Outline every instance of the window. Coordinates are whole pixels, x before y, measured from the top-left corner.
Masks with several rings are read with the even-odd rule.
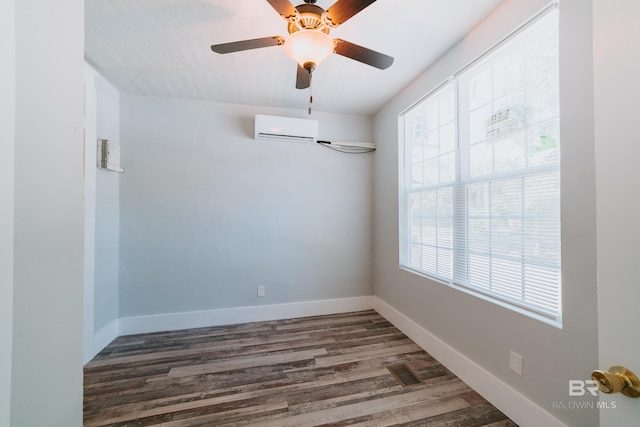
[[[402,267],[557,325],[561,319],[559,78],[558,63],[558,11],[552,6],[401,115],[405,132],[401,144],[400,240],[400,263]]]

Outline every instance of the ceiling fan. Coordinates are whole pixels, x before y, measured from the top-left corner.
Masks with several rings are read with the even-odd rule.
[[[301,89],[310,88],[312,73],[319,64],[323,60],[332,53],[347,57],[379,69],[385,69],[392,65],[394,59],[389,56],[338,38],[332,39],[328,36],[330,30],[339,26],[377,0],[338,0],[326,10],[316,5],[316,0],[304,0],[305,3],[295,6],[288,0],[266,0],[288,23],[289,37],[275,36],[212,45],[211,48],[215,53],[224,54],[246,50],[283,45],[288,56],[298,63],[296,81],[296,88]]]

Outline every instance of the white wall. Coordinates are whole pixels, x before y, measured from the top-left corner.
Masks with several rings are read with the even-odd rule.
[[[568,383],[570,379],[589,379],[591,370],[597,365],[597,337],[595,247],[595,181],[593,143],[593,103],[590,0],[563,0],[561,7],[561,42],[562,196],[563,329],[559,329],[466,294],[399,269],[398,258],[398,114],[483,52],[549,2],[545,0],[507,0],[501,7],[384,108],[375,118],[375,138],[379,148],[375,156],[374,175],[374,289],[375,295],[498,379],[537,404],[543,410],[571,425],[594,426],[598,424],[594,411],[553,409],[553,402],[568,402]],[[524,356],[524,374],[521,378],[508,370],[508,361],[510,349]],[[510,416],[523,425],[534,425],[515,410]],[[503,409],[515,409],[508,404]]]
[[[85,98],[84,130],[85,136],[85,167],[84,271],[84,361],[88,362],[118,334],[118,301],[119,243],[119,178],[120,174],[96,168],[97,146],[97,139],[106,139],[119,144],[119,92],[89,65],[85,64],[84,76]]]
[[[315,144],[284,142],[258,142],[253,139],[255,113],[306,117],[302,112],[206,102],[122,95],[121,99],[121,124],[122,163],[126,171],[120,182],[120,316],[125,317],[364,296],[372,295],[371,258],[372,154],[351,155],[334,152]],[[320,139],[372,141],[372,120],[368,117],[314,113],[313,119],[320,119]],[[256,298],[257,285],[266,286],[266,298]]]
[[[595,120],[597,183],[599,329],[599,369],[605,370],[614,365],[624,365],[639,375],[640,371],[640,344],[636,327],[640,322],[640,315],[637,306],[640,296],[637,262],[640,257],[640,227],[638,223],[640,216],[640,202],[637,197],[640,174],[638,163],[640,156],[640,139],[637,132],[640,64],[640,58],[638,54],[640,3],[621,0],[594,0],[594,34]],[[601,399],[606,403],[616,402],[616,410],[601,410],[601,426],[637,425],[640,418],[640,401],[619,395],[602,395]]]
[[[2,345],[0,349],[0,425],[4,426],[9,425],[10,411],[10,393],[11,389],[13,304],[13,264],[14,256],[13,243],[14,167],[15,131],[15,0],[0,2],[0,58],[4,58],[0,63],[0,113],[0,341]]]
[[[84,239],[83,282],[83,308],[84,354],[83,359],[85,363],[92,359],[102,348],[95,338],[94,317],[95,306],[94,302],[95,298],[95,252],[96,216],[95,210],[96,200],[96,153],[97,101],[97,93],[95,87],[96,71],[86,63],[84,69],[84,187],[85,191],[84,198],[84,226],[83,235]]]
[[[83,2],[67,0],[54,3],[42,0],[15,1],[16,105],[15,145],[14,260],[13,341],[11,399],[11,425],[16,427],[29,426],[52,426],[69,427],[82,425],[82,339],[83,233],[83,147],[82,125],[83,107]]]
[[[119,300],[119,193],[120,174],[115,172],[97,168],[96,175],[96,203],[95,274],[94,327],[96,332],[106,327],[118,318]],[[97,138],[106,139],[119,144],[120,136],[119,92],[101,76],[97,75],[95,81],[95,85],[97,96]]]

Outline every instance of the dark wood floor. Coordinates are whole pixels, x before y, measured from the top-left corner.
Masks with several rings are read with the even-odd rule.
[[[344,314],[119,337],[86,365],[84,377],[84,426],[260,426],[264,427],[305,426],[514,426],[516,425],[373,310]],[[405,363],[422,383],[403,387],[386,367]]]

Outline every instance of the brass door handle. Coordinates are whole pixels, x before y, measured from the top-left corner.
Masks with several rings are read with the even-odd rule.
[[[596,370],[592,372],[592,379],[597,382],[600,390],[601,391],[608,394],[621,392],[623,395],[634,398],[640,397],[640,381],[634,373],[626,368],[621,366],[612,366],[608,372],[604,371]]]

